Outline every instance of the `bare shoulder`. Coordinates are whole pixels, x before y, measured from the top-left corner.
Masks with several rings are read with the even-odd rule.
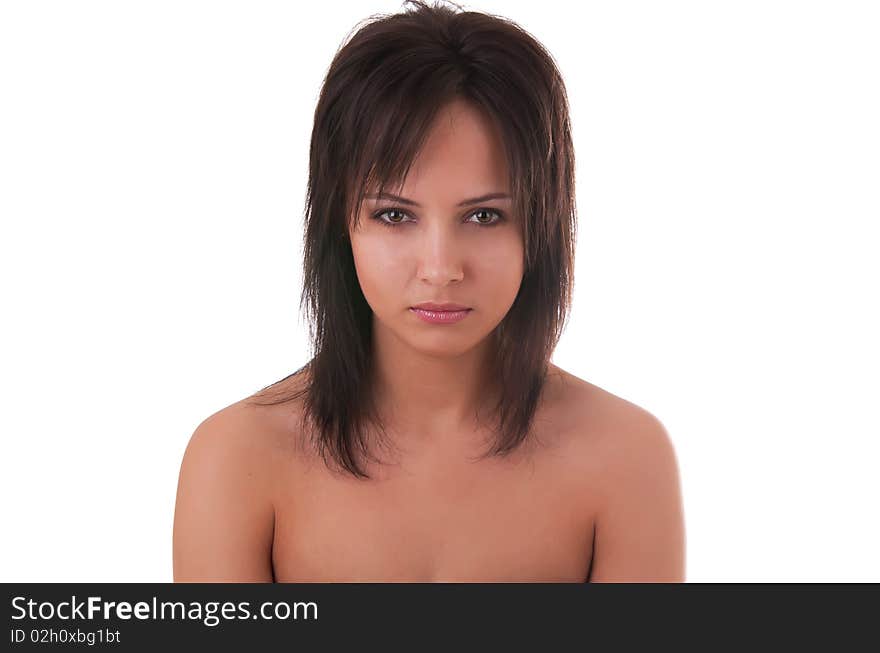
[[[662,421],[648,410],[554,366],[553,370],[563,391],[558,391],[560,412],[565,412],[570,426],[565,448],[568,462],[585,481],[585,500],[594,508],[595,520],[593,562],[590,581],[681,582],[685,576],[685,525],[678,460],[672,439]]]
[[[566,430],[571,436],[571,447],[588,447],[593,455],[629,455],[633,448],[659,446],[665,442],[671,444],[668,434],[660,419],[646,409],[599,386],[576,376],[552,364],[550,370],[551,387],[550,394],[557,418],[567,426]]]
[[[173,541],[174,580],[196,582],[227,581],[272,581],[271,551],[274,522],[273,491],[277,450],[274,436],[257,409],[242,401],[222,408],[204,419],[193,432],[185,449],[180,468],[174,518]]]
[[[264,463],[263,457],[271,457],[274,450],[278,445],[277,435],[268,417],[268,413],[259,406],[253,404],[247,399],[242,399],[215,412],[204,419],[198,426],[192,436],[189,446],[198,446],[202,443],[214,449],[227,449],[239,455],[243,463],[253,462]]]

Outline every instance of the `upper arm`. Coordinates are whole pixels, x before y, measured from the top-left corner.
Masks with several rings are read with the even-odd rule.
[[[173,573],[175,582],[269,582],[273,581],[272,560],[272,542],[274,527],[274,511],[269,490],[270,486],[265,456],[261,454],[252,429],[234,407],[222,410],[206,419],[196,428],[186,448],[180,469],[173,526]]]
[[[595,526],[593,561],[589,582],[685,582],[685,528],[678,463],[672,442],[663,424],[647,411],[638,409],[616,434],[603,481],[604,491]]]

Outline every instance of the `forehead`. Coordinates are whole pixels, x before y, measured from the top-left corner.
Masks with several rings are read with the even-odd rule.
[[[398,189],[404,195],[437,195],[466,197],[487,192],[508,190],[508,169],[504,144],[500,131],[491,117],[466,102],[457,100],[440,109],[426,136],[425,142],[417,154],[402,187]]]

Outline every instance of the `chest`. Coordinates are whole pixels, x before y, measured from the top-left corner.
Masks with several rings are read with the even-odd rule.
[[[315,471],[292,481],[276,502],[273,562],[276,582],[584,582],[590,566],[594,509],[585,493],[573,481],[543,466],[488,465],[481,467],[449,466],[367,481],[346,479]]]

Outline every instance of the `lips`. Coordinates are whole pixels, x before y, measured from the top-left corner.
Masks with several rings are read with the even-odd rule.
[[[428,303],[426,302],[410,308],[409,310],[425,323],[436,325],[449,325],[457,323],[464,319],[468,316],[472,309],[457,304],[447,303]],[[428,307],[441,307],[439,308],[426,308]]]
[[[423,302],[410,307],[412,308],[436,312],[448,312],[469,310],[469,307],[462,305],[453,303]]]

